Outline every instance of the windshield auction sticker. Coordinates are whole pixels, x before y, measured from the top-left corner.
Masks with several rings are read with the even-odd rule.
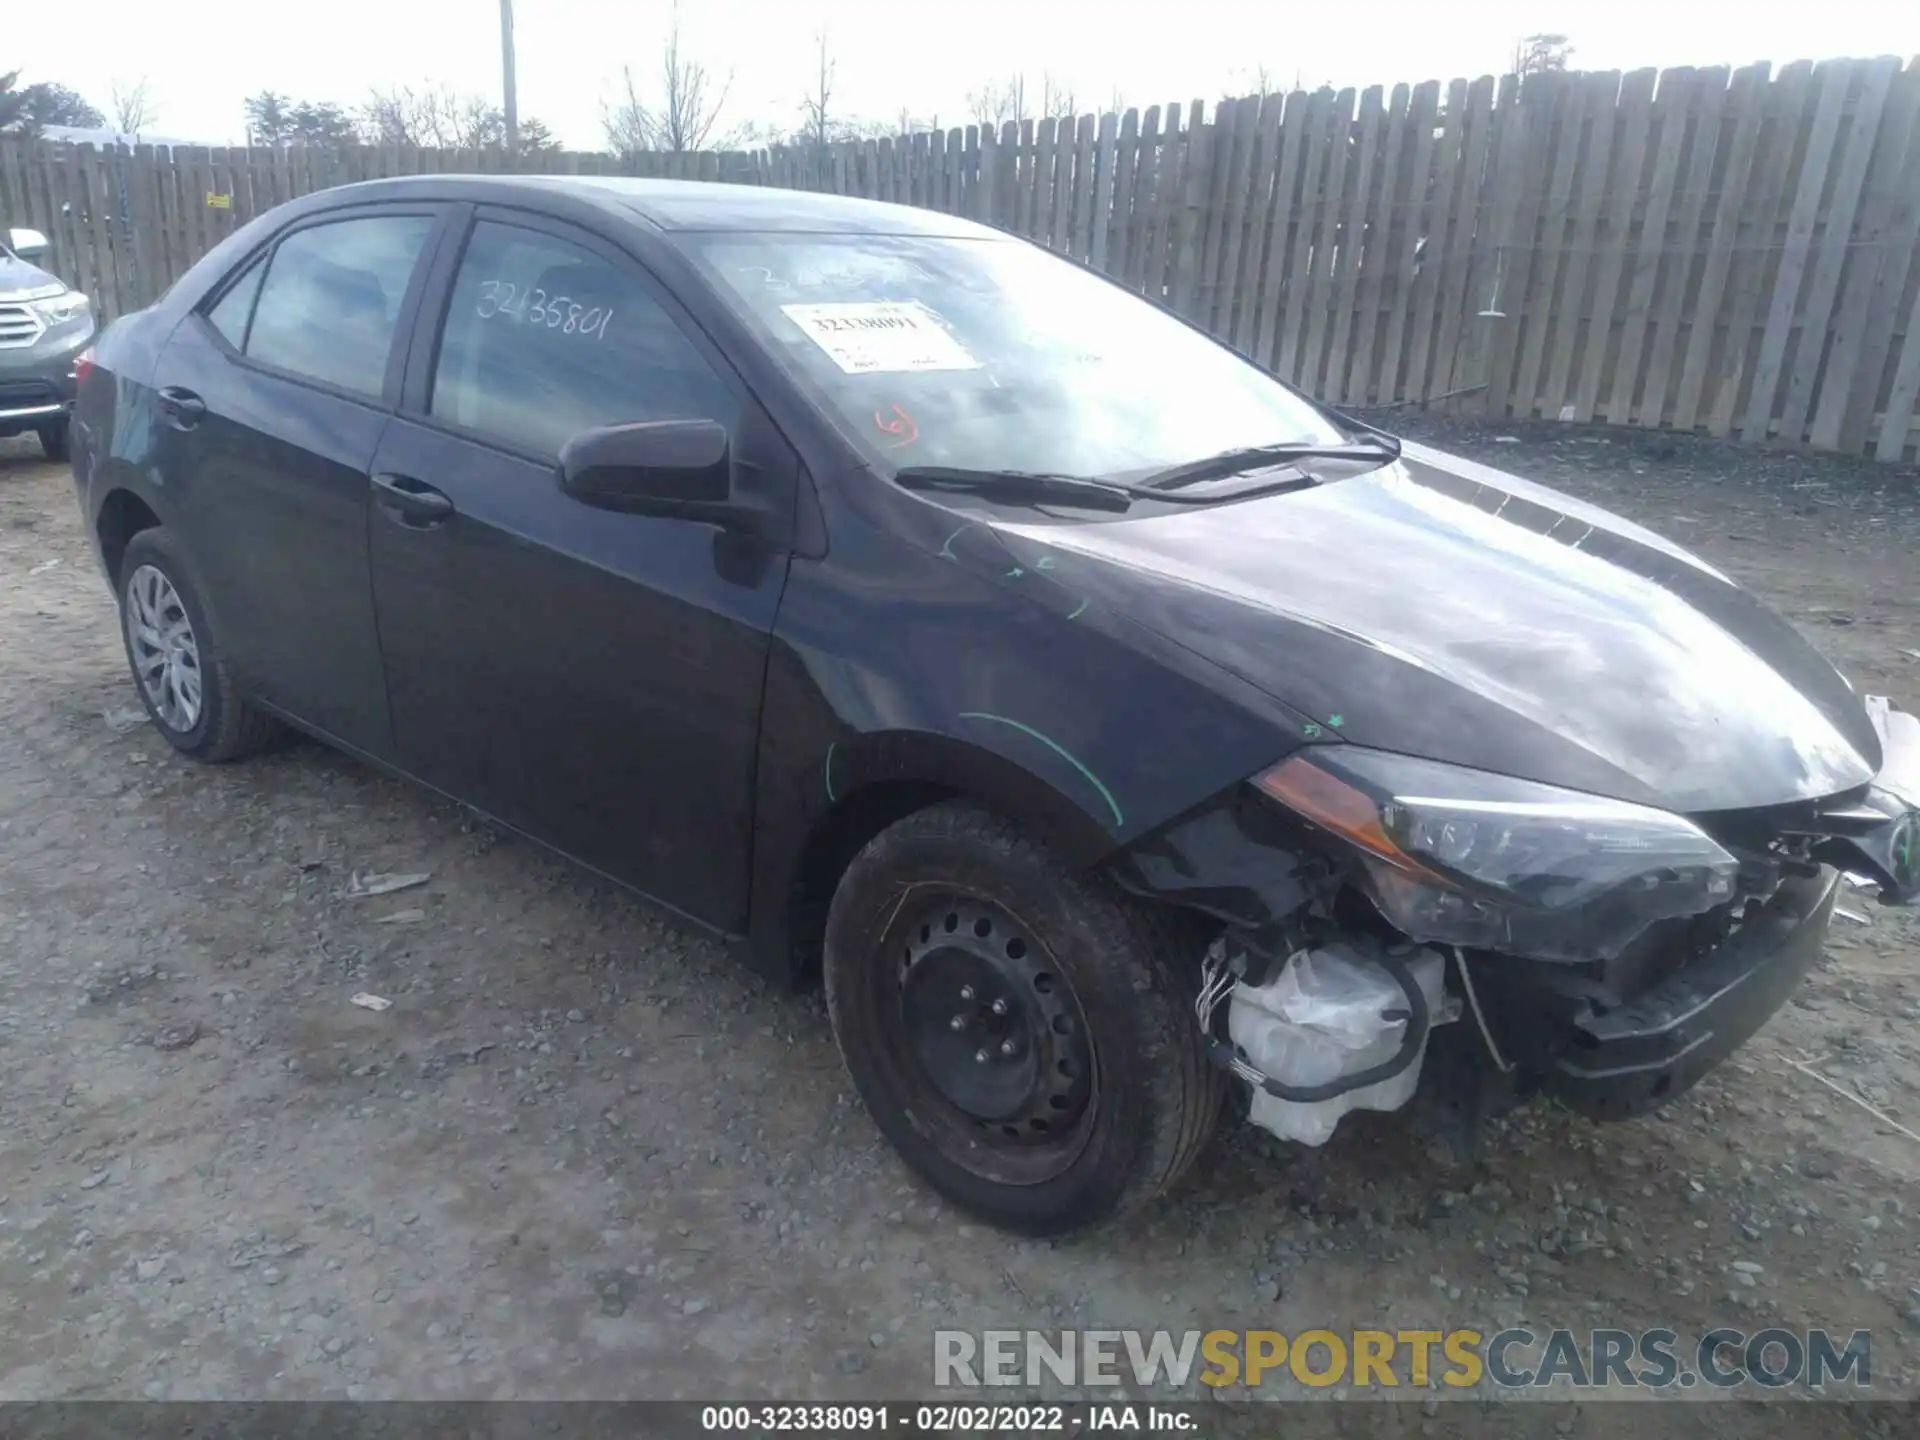
[[[977,369],[982,363],[965,350],[931,312],[917,302],[879,301],[783,305],[781,311],[832,358],[842,371],[851,374],[890,373]]]

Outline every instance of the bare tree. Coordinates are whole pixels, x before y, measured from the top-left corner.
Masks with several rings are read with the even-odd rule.
[[[831,105],[836,66],[829,53],[827,29],[823,26],[816,36],[816,72],[812,85],[802,103],[806,142],[823,149],[831,143],[833,118]]]
[[[619,90],[612,101],[602,100],[602,125],[608,148],[616,154],[624,156],[656,148],[656,130],[651,113],[641,100],[630,67],[622,67]]]
[[[1072,88],[1056,80],[1049,72],[1043,72],[1039,118],[1069,118],[1077,115],[1076,95]]]
[[[800,105],[800,125],[790,133],[777,127],[749,124],[733,128],[728,138],[731,143],[776,144],[818,148],[926,128],[903,107],[895,122],[867,120],[841,114],[834,102],[837,65],[830,51],[827,30],[823,27],[816,37],[815,73]]]
[[[505,128],[503,111],[483,96],[457,93],[445,85],[417,90],[404,86],[372,92],[360,112],[361,126],[370,143],[450,149],[477,149],[503,145]]]
[[[1263,63],[1245,67],[1237,67],[1229,72],[1228,86],[1223,93],[1222,99],[1235,99],[1252,96],[1262,98],[1279,93],[1282,88],[1282,82],[1272,69]]]
[[[1565,71],[1574,48],[1567,35],[1541,33],[1526,36],[1516,44],[1512,62],[1512,73],[1523,77],[1536,74]]]
[[[713,136],[731,88],[731,71],[714,92],[714,78],[704,63],[687,57],[682,50],[676,3],[662,66],[663,101],[659,115],[662,149],[676,152],[701,149]]]
[[[731,136],[715,133],[731,87],[732,73],[719,81],[706,65],[683,52],[676,4],[673,8],[667,43],[662,57],[661,86],[657,104],[644,100],[631,67],[622,67],[620,91],[612,105],[603,105],[603,126],[610,147],[621,155],[647,151],[685,152],[702,149],[710,143],[721,144]]]
[[[983,128],[997,130],[1007,122],[1018,124],[1030,118],[1026,102],[1024,76],[1014,75],[1004,84],[989,83],[970,91],[967,98],[969,109],[976,123]]]
[[[119,133],[137,135],[158,120],[158,108],[147,77],[143,75],[135,82],[112,81],[110,92],[111,117]]]
[[[404,145],[420,143],[416,122],[416,108],[412,101],[411,91],[401,88],[385,92],[374,91],[360,108],[359,121],[368,139],[375,143]]]
[[[1033,119],[1074,117],[1077,113],[1075,92],[1047,72],[1042,75],[1037,106],[1034,101],[1025,73],[1019,71],[1000,84],[989,83],[968,93],[968,109],[977,124],[997,129],[1008,121],[1021,124]]]

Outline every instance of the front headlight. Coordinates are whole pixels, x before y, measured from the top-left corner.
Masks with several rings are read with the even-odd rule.
[[[32,302],[31,306],[49,327],[61,325],[86,315],[90,312],[90,301],[88,296],[78,291],[66,290],[61,293]]]
[[[1307,821],[1353,844],[1361,854],[1369,893],[1388,920],[1414,941],[1458,944],[1547,960],[1587,961],[1612,957],[1657,920],[1699,914],[1733,897],[1739,862],[1696,825],[1669,812],[1456,766],[1348,745],[1309,747],[1254,779],[1255,786]]]

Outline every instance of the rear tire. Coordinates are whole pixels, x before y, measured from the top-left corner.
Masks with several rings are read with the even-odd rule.
[[[948,802],[911,815],[877,836],[852,862],[831,904],[824,951],[825,987],[835,1035],[856,1088],[879,1127],[910,1166],[950,1200],[997,1226],[1032,1235],[1059,1235],[1134,1209],[1171,1187],[1198,1156],[1216,1121],[1226,1077],[1208,1062],[1191,1008],[1201,949],[1197,935],[1096,877],[1077,872],[1011,822],[965,802]]]
[[[213,764],[238,759],[268,748],[285,734],[281,724],[241,700],[190,568],[164,528],[140,530],[126,546],[117,577],[124,644],[139,696],[156,728],[177,751]]]
[[[69,421],[61,420],[38,428],[38,436],[46,459],[51,462],[64,463],[70,459],[70,442]]]

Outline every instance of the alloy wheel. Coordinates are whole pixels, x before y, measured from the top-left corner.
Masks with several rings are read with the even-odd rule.
[[[200,652],[192,625],[179,594],[164,572],[152,565],[140,565],[129,578],[125,590],[124,622],[135,673],[156,716],[171,730],[183,734],[192,730],[202,714],[203,692]]]

